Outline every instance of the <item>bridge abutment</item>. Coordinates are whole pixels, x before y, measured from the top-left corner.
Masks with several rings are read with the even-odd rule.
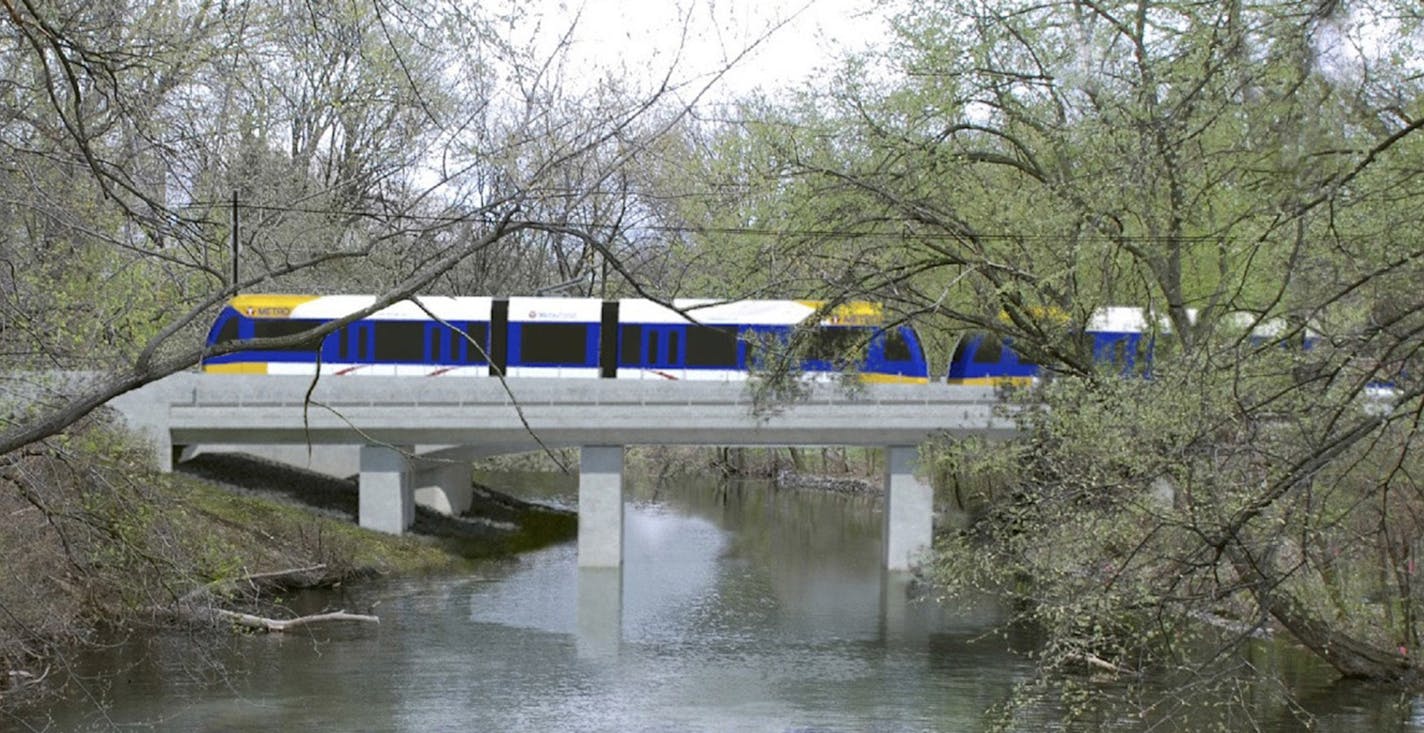
[[[580,468],[578,510],[578,565],[582,568],[606,568],[621,567],[623,536],[623,481],[624,447],[620,446],[583,446],[580,450]]]
[[[416,504],[448,516],[459,516],[471,507],[473,497],[472,472],[469,464],[462,461],[436,461],[415,459],[414,464],[414,500]]]
[[[408,450],[382,445],[367,445],[360,448],[359,498],[358,520],[361,527],[393,534],[402,534],[414,521],[413,475],[407,458]]]
[[[883,557],[885,569],[894,572],[910,571],[916,562],[931,546],[933,529],[933,495],[931,486],[916,476],[919,455],[917,446],[889,446],[886,450]]]

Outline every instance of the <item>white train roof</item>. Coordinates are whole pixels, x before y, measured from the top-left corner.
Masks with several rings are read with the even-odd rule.
[[[620,318],[623,322],[682,324],[692,322],[710,325],[751,323],[773,325],[796,325],[816,313],[816,305],[804,302],[784,300],[757,300],[729,301],[710,299],[675,299],[672,304],[677,310],[647,299],[624,299],[619,302]]]
[[[1090,332],[1105,333],[1141,333],[1148,330],[1148,311],[1144,308],[1128,306],[1108,306],[1097,309],[1090,319],[1086,330]],[[1162,333],[1170,333],[1172,329],[1171,319],[1164,314],[1156,319],[1156,331]],[[1186,309],[1189,322],[1195,322],[1197,314],[1196,309]]]
[[[649,299],[623,299],[618,301],[621,322],[668,324],[702,323],[710,325],[731,324],[796,325],[815,315],[823,305],[817,301],[765,300],[675,299],[671,308]],[[251,317],[333,319],[370,307],[375,301],[374,295],[308,295],[252,294],[236,296],[230,303],[237,310]],[[374,313],[370,318],[393,320],[427,320],[427,310],[443,320],[490,320],[494,298],[465,296],[418,296],[419,305],[409,300],[394,304]],[[509,319],[513,322],[600,322],[604,301],[592,298],[528,297],[509,297]],[[828,325],[876,325],[883,321],[881,307],[868,303],[851,303],[834,307],[820,321]]]
[[[1086,330],[1092,332],[1137,333],[1144,331],[1147,323],[1144,310],[1140,308],[1115,306],[1097,309],[1090,319]]]
[[[557,322],[596,323],[600,321],[603,300],[587,298],[532,297],[509,297],[509,321],[514,322]]]

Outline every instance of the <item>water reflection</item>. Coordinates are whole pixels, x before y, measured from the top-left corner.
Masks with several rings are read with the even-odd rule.
[[[288,636],[238,636],[209,664],[193,656],[201,647],[173,634],[149,638],[90,657],[92,670],[124,670],[101,688],[23,721],[27,726],[52,730],[108,730],[129,725],[157,731],[538,730],[656,731],[787,730],[859,731],[976,730],[985,727],[985,711],[1006,700],[1033,669],[992,633],[1000,614],[992,602],[928,603],[909,579],[880,572],[880,513],[869,499],[774,491],[766,486],[633,485],[626,526],[623,570],[579,570],[572,543],[484,567],[474,577],[406,579],[313,599],[314,604],[380,613],[381,626],[330,626]],[[1424,730],[1417,699],[1327,684],[1330,676],[1283,661],[1278,646],[1263,646],[1249,664],[1279,670],[1301,696],[1299,709],[1285,705],[1273,680],[1244,685],[1260,728],[1297,730],[1307,714],[1319,730]],[[1017,729],[1061,727],[1062,712],[1049,703],[1018,711]],[[1219,720],[1209,707],[1150,722],[1169,730],[1190,730]],[[1090,730],[1136,730],[1145,722],[1125,707],[1088,724]],[[569,481],[540,495],[555,503],[571,501],[576,485]]]
[[[578,652],[581,658],[590,658],[616,656],[622,638],[623,568],[592,568],[584,567],[578,569],[577,588],[577,626]]]

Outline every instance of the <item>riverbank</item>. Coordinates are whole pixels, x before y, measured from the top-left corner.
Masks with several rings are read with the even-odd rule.
[[[136,630],[180,626],[226,632],[222,611],[258,611],[266,616],[284,613],[274,602],[287,589],[338,584],[369,576],[457,571],[477,559],[502,556],[575,536],[577,518],[570,512],[521,502],[487,487],[478,487],[473,510],[464,517],[444,517],[422,509],[411,533],[395,537],[356,527],[356,484],[240,456],[205,456],[173,474],[157,474],[146,467],[145,452],[103,427],[87,426],[9,457],[0,474],[9,487],[0,494],[0,553],[5,571],[0,577],[0,714],[51,692],[71,652],[97,640]]]
[[[764,479],[777,488],[863,495],[883,494],[883,453],[882,449],[837,447],[820,449],[792,448],[736,448],[693,446],[630,446],[625,453],[625,472],[665,481],[689,478]],[[487,458],[476,464],[476,470],[561,472],[577,468],[579,460],[577,449],[559,449],[548,453],[536,452]]]

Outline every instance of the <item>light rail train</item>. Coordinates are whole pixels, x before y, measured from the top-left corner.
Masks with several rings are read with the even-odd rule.
[[[1159,338],[1170,338],[1170,323],[1163,317],[1152,325],[1144,308],[1114,306],[1097,309],[1079,334],[1091,351],[1093,363],[1107,365],[1123,375],[1151,376],[1154,355],[1160,354]],[[946,379],[952,384],[996,386],[1027,386],[1044,377],[1050,370],[1016,349],[1012,338],[984,332],[971,332],[961,338],[952,356]],[[1225,323],[1229,331],[1245,336],[1245,344],[1257,349],[1264,344],[1279,342],[1282,348],[1299,347],[1305,352],[1315,348],[1320,341],[1320,335],[1308,328],[1299,341],[1289,342],[1282,340],[1286,324],[1279,318],[1261,320],[1252,314],[1239,312],[1227,315]],[[1188,318],[1194,320],[1197,314],[1189,309]]]
[[[997,386],[1004,385],[1026,386],[1045,375],[1045,367],[1014,348],[1012,338],[981,332],[972,332],[961,338],[951,358],[946,381],[952,384]],[[1125,373],[1143,374],[1150,370],[1154,339],[1150,331],[1144,310],[1139,307],[1105,307],[1095,312],[1081,334],[1090,344],[1094,362],[1115,364]]]
[[[670,307],[645,299],[608,300],[546,297],[441,297],[399,302],[317,340],[282,349],[245,350],[209,357],[201,368],[210,373],[443,376],[485,376],[695,380],[741,380],[759,363],[758,344],[789,343],[799,327],[811,341],[797,367],[812,378],[828,379],[844,370],[844,354],[857,353],[850,366],[866,382],[928,383],[928,368],[919,338],[910,326],[886,326],[880,306],[856,302],[828,309],[813,301],[769,300],[724,301],[679,299]],[[253,295],[236,296],[219,314],[206,338],[209,345],[293,335],[373,305],[375,296]]]

